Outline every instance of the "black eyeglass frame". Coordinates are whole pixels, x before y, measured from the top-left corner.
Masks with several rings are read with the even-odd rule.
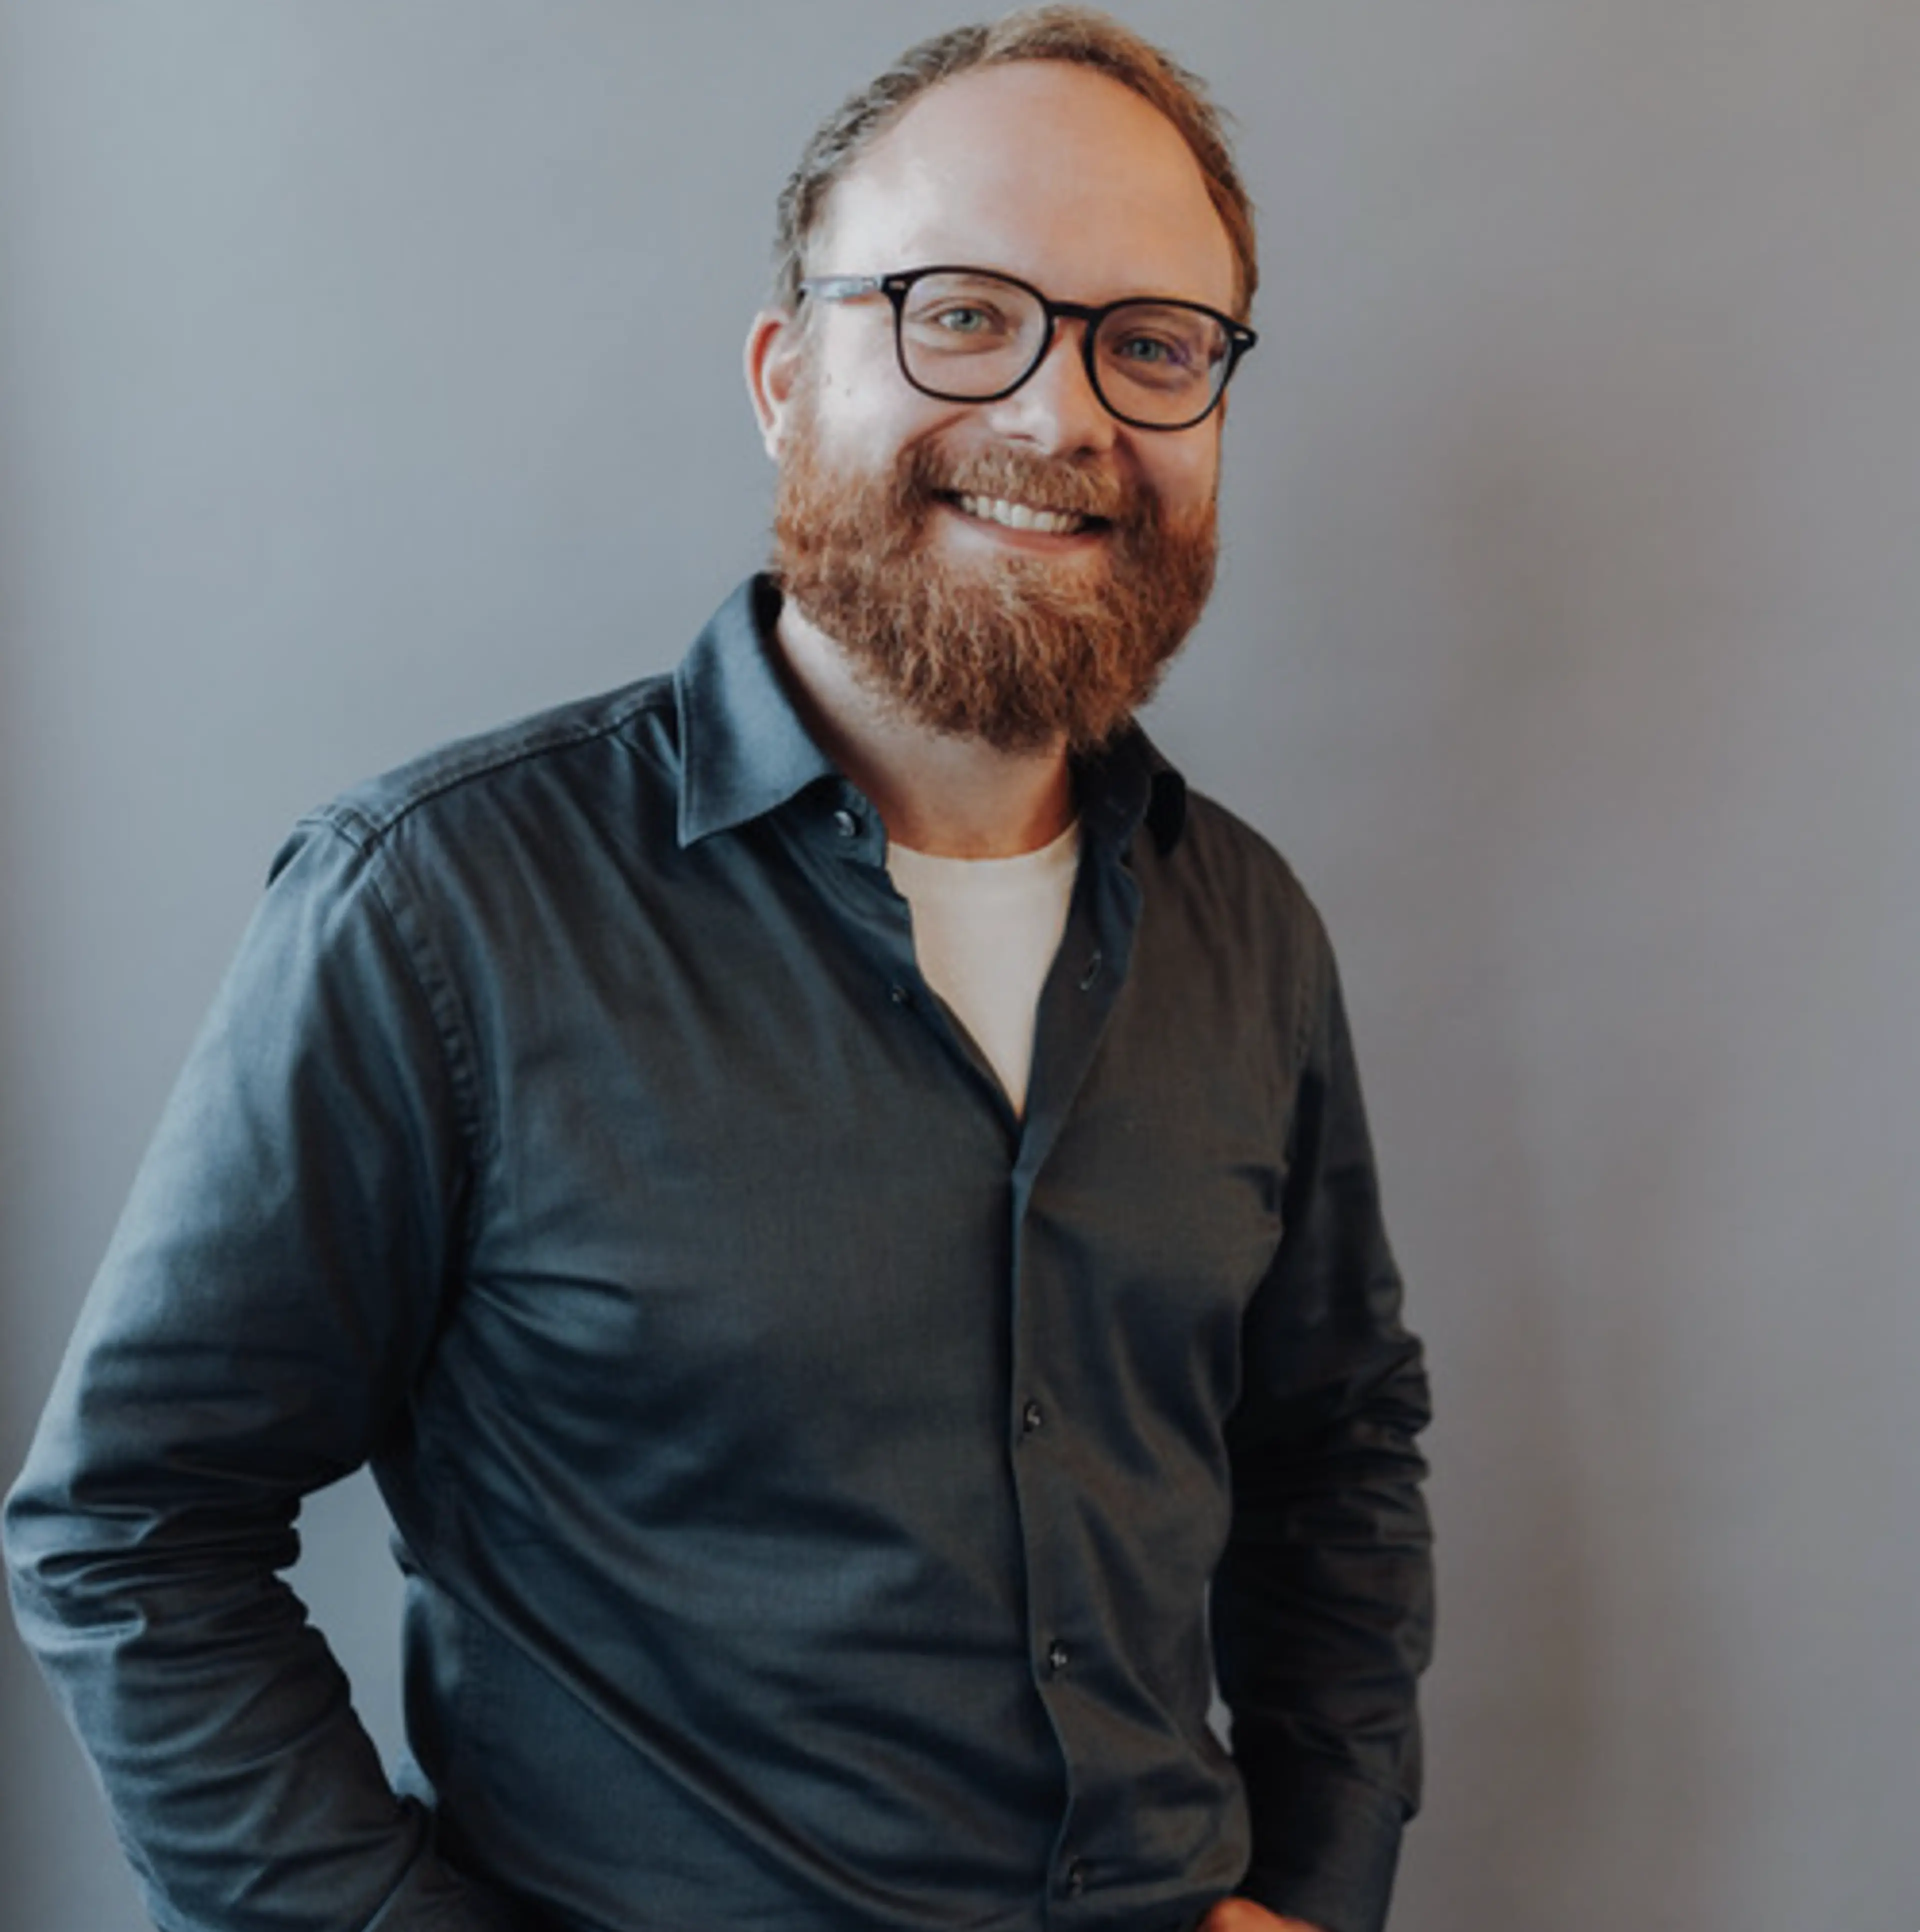
[[[1020,277],[967,266],[939,264],[880,275],[832,275],[804,278],[798,285],[801,295],[832,302],[876,294],[886,296],[892,308],[897,361],[903,379],[916,391],[940,400],[989,404],[1013,394],[1032,376],[1050,352],[1059,318],[1082,322],[1081,357],[1092,392],[1112,416],[1131,427],[1153,431],[1179,432],[1201,423],[1220,405],[1236,368],[1259,340],[1257,331],[1209,305],[1182,298],[1135,296],[1098,306],[1054,300]],[[933,387],[915,377],[908,365],[903,330],[905,299],[918,281],[938,274],[973,275],[1008,284],[1032,296],[1043,311],[1044,327],[1031,362],[1014,380],[987,394],[960,394]],[[1176,309],[1202,315],[1218,322],[1227,333],[1227,348],[1221,374],[1206,406],[1192,417],[1174,423],[1144,420],[1115,407],[1101,385],[1094,348],[1100,328],[1110,314],[1138,306]]]

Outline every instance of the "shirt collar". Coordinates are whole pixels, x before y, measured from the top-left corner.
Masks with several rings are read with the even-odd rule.
[[[675,673],[675,688],[684,764],[677,830],[683,848],[771,812],[815,782],[840,776],[796,713],[777,668],[773,637],[780,601],[777,584],[762,574],[742,584],[708,622]],[[1123,847],[1144,819],[1162,852],[1170,850],[1180,837],[1186,809],[1185,781],[1137,725],[1130,724],[1110,744],[1078,762],[1075,784],[1083,822],[1091,837]]]
[[[675,689],[684,764],[678,829],[683,848],[765,814],[821,778],[836,776],[835,768],[807,732],[784,688],[774,658],[773,629],[780,604],[778,588],[768,577],[758,574],[739,586],[708,622],[675,673]]]
[[[1129,723],[1110,744],[1078,760],[1075,770],[1076,792],[1083,823],[1089,838],[1124,849],[1143,820],[1162,854],[1172,850],[1181,836],[1185,818],[1186,788],[1184,779],[1136,723]]]

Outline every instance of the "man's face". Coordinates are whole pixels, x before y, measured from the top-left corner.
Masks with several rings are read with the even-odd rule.
[[[769,448],[781,465],[775,559],[793,601],[847,652],[858,670],[922,722],[1017,750],[1100,742],[1149,693],[1161,668],[1197,620],[1212,581],[1221,416],[1178,432],[1146,430],[1118,422],[1092,392],[1076,322],[1062,322],[1042,365],[1011,395],[989,404],[940,401],[908,384],[895,361],[891,309],[877,298],[805,305],[800,321],[763,319],[750,349],[750,368]],[[937,263],[992,269],[1023,278],[1055,298],[1092,304],[1143,294],[1182,297],[1230,311],[1235,292],[1233,251],[1193,158],[1171,123],[1119,84],[1083,68],[1038,62],[972,72],[924,94],[836,187],[809,258],[811,274],[879,274]],[[1029,511],[1067,512],[1071,526],[1034,527]]]

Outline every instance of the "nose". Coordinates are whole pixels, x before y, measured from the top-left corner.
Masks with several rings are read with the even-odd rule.
[[[1104,452],[1113,445],[1118,425],[1092,388],[1083,358],[1083,337],[1085,324],[1075,319],[1061,319],[1040,364],[1013,394],[987,406],[994,433],[1050,455],[1066,456]]]

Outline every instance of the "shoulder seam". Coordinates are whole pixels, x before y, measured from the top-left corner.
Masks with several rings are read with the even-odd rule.
[[[301,822],[327,825],[364,854],[415,811],[463,785],[531,760],[614,736],[639,715],[672,706],[672,680],[663,674],[645,680],[610,710],[589,722],[556,722],[508,748],[498,748],[485,737],[465,758],[457,758],[429,781],[409,788],[388,811],[376,814],[357,802],[357,788],[304,814]]]

